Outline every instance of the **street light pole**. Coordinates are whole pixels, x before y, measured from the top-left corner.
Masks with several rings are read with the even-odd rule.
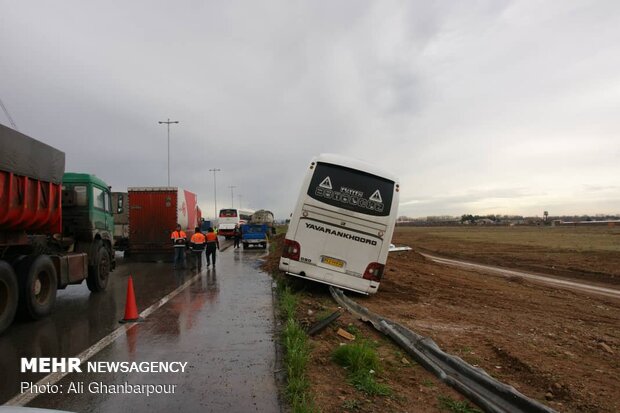
[[[167,121],[160,121],[157,123],[162,124],[167,124],[167,135],[168,155],[168,187],[170,187],[170,124],[177,124],[180,122],[178,121],[172,121],[171,122],[169,117]]]
[[[234,194],[233,189],[237,187],[235,186],[229,186],[229,187],[231,190],[231,208],[234,208]]]
[[[208,170],[213,172],[214,180],[214,199],[215,203],[214,212],[214,218],[216,218],[218,217],[217,212],[217,204],[216,185],[216,172],[221,171],[221,169],[215,168],[211,169]]]

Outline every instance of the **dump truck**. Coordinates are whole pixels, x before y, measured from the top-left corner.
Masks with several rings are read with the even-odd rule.
[[[57,290],[86,280],[89,289],[93,292],[104,291],[108,283],[109,274],[115,267],[113,248],[113,223],[110,189],[104,181],[91,174],[81,173],[65,173],[65,155],[62,151],[0,124],[0,332],[4,331],[12,322],[17,312],[30,319],[38,319],[46,316],[52,311],[56,298]]]

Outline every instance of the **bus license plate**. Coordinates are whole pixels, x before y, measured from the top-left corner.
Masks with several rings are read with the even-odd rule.
[[[341,260],[329,257],[324,256],[321,258],[321,262],[326,264],[340,268],[343,268],[345,263]]]

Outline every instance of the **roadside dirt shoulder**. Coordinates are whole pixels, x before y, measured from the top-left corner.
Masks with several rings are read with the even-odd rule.
[[[414,252],[391,253],[380,292],[372,297],[357,297],[358,302],[372,310],[402,323],[422,334],[433,338],[443,349],[485,369],[491,375],[513,386],[525,394],[540,400],[561,411],[594,412],[620,412],[620,365],[617,355],[620,345],[620,301],[531,284],[520,278],[504,279],[435,264]]]
[[[519,277],[505,278],[445,266],[433,262],[412,251],[390,254],[379,292],[371,297],[349,294],[352,298],[371,310],[405,325],[417,332],[432,338],[442,349],[486,370],[489,374],[561,412],[620,412],[620,330],[620,301],[533,284]],[[318,405],[324,411],[441,411],[440,397],[458,398],[452,391],[418,365],[412,369],[400,364],[397,347],[360,322],[347,315],[312,340],[314,350],[309,374]],[[335,335],[338,328],[347,328],[350,324],[365,336],[378,341],[381,356],[387,367],[379,378],[395,388],[394,398],[364,397],[346,382],[345,372],[330,360],[330,352],[344,340]],[[314,283],[295,281],[305,293],[299,315],[309,325],[336,307],[324,286]],[[276,248],[267,263],[270,270],[276,270],[280,249]]]

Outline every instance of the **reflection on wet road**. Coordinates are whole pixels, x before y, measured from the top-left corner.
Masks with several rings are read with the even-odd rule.
[[[28,406],[53,408],[79,412],[93,411],[108,412],[130,409],[134,411],[224,411],[230,412],[265,411],[279,411],[274,373],[275,351],[273,332],[274,322],[270,278],[256,269],[259,252],[229,249],[219,254],[217,268],[204,269],[199,275],[189,271],[172,271],[169,264],[123,263],[114,274],[109,290],[102,294],[89,294],[85,286],[70,287],[59,294],[56,310],[52,316],[35,323],[19,323],[11,327],[0,339],[0,361],[3,373],[0,377],[0,401],[4,403],[20,392],[20,381],[39,381],[45,375],[19,373],[20,357],[67,357],[79,354],[119,327],[118,320],[123,317],[127,274],[133,276],[139,310],[146,308],[191,279],[190,285],[149,316],[146,321],[128,330],[93,357],[90,361],[169,361],[188,362],[185,373],[92,373],[86,372],[69,374],[57,383],[63,390],[63,394],[46,394],[37,396]],[[176,384],[175,394],[147,396],[136,394],[91,394],[87,388],[90,382],[109,384]],[[84,393],[66,394],[72,383],[85,385]]]

